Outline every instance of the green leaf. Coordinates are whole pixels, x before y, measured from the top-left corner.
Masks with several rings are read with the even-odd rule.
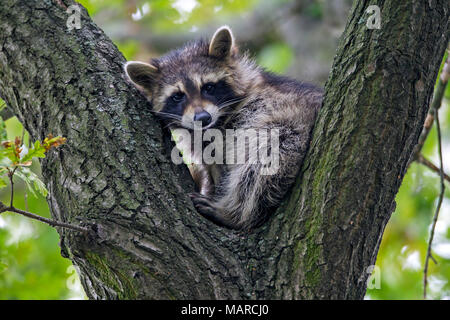
[[[45,154],[46,150],[44,146],[43,147],[38,139],[34,144],[34,148],[28,150],[28,152],[20,161],[20,163],[25,163],[31,161],[34,157],[41,158],[45,158]]]
[[[3,177],[0,177],[0,189],[5,187],[7,186],[7,182],[5,181]]]
[[[24,163],[33,160],[31,159],[35,157],[40,158],[45,158],[45,149],[41,147],[38,149],[34,148],[29,150],[27,154],[20,160],[20,163]]]
[[[47,196],[48,192],[44,183],[40,180],[38,176],[29,169],[24,167],[20,167],[18,171],[17,169],[15,174],[25,182],[27,186],[27,188],[35,197],[37,196],[35,192],[36,190],[40,193],[45,197]]]
[[[12,163],[16,163],[20,161],[19,160],[15,152],[15,146],[12,142],[8,147],[3,146],[1,150],[0,148],[0,157],[3,161],[3,158],[5,158],[9,159]]]

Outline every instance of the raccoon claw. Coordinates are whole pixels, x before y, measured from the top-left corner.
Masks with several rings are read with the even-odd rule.
[[[216,211],[213,206],[210,200],[206,197],[198,193],[192,193],[189,195],[197,211],[204,216],[208,217],[212,215],[215,215]]]
[[[234,228],[233,224],[225,218],[223,211],[214,206],[211,199],[198,193],[193,193],[189,195],[196,209],[202,216],[220,226],[232,229]]]

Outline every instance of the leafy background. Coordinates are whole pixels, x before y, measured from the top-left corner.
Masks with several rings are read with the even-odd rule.
[[[155,0],[149,1],[127,0],[84,0],[79,2],[86,8],[93,19],[112,39],[127,59],[145,61],[198,36],[209,37],[216,27],[226,23],[232,27],[243,49],[248,49],[260,64],[273,71],[323,85],[326,80],[339,36],[343,30],[350,5],[350,0],[312,0],[308,1],[278,0],[265,1],[259,0],[244,1],[234,0],[173,0],[169,1]],[[424,166],[413,163],[408,171],[396,199],[397,207],[385,231],[372,280],[365,299],[421,299],[423,270],[430,225],[439,193],[439,177]],[[0,299],[86,299],[70,261],[61,257],[58,234],[54,229],[43,224],[11,213],[2,213],[0,217]],[[450,299],[450,191],[446,182],[447,189],[436,231],[433,252],[438,264],[430,263],[429,299]],[[41,194],[34,196],[27,192],[23,183],[16,181],[15,192],[15,206],[50,218],[46,200]],[[443,141],[445,171],[450,173],[450,85],[440,112]],[[424,146],[423,154],[437,164],[437,132],[434,126]],[[5,122],[9,140],[23,135],[23,127],[14,116]],[[6,204],[9,200],[9,189],[0,190],[0,199]],[[33,171],[40,175],[39,164],[36,160],[32,167]]]

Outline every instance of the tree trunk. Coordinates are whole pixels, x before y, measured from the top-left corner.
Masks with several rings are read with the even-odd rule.
[[[67,137],[67,144],[49,155],[42,163],[43,175],[50,192],[48,201],[54,218],[62,221],[90,226],[94,231],[88,237],[73,231],[59,230],[62,253],[78,267],[83,286],[89,298],[100,299],[232,299],[313,299],[362,299],[366,291],[367,267],[374,264],[384,228],[395,206],[394,199],[405,173],[408,160],[419,136],[428,108],[440,62],[449,39],[450,5],[449,0],[355,0],[326,87],[326,96],[316,124],[310,149],[295,186],[268,223],[248,234],[223,229],[205,220],[195,211],[187,194],[193,187],[185,166],[174,166],[170,159],[170,142],[159,124],[150,113],[148,103],[124,78],[122,68],[125,58],[82,9],[81,29],[68,30],[65,23],[69,16],[64,9],[74,1],[3,0],[0,10],[0,95],[34,138],[41,139],[48,133]],[[366,22],[370,15],[365,10],[374,3],[381,8],[381,29],[367,29]]]

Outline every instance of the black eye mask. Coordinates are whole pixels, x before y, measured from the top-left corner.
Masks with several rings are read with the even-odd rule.
[[[222,80],[216,83],[209,83],[205,84],[202,88],[202,92],[201,93],[204,98],[210,101],[220,108],[222,104],[227,103],[231,99],[237,98],[236,97],[232,89],[225,81]],[[209,88],[210,85],[213,88]]]

